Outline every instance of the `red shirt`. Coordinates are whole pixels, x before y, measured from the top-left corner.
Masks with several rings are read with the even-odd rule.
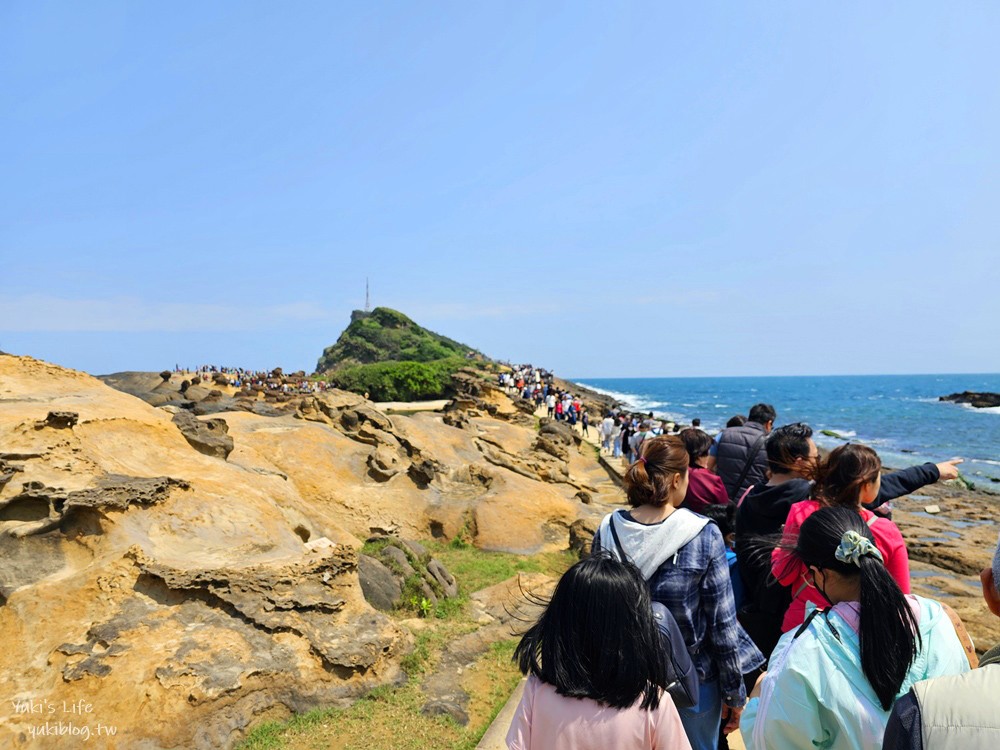
[[[786,632],[799,625],[804,621],[806,601],[812,602],[819,608],[829,607],[828,603],[814,587],[804,584],[803,576],[807,570],[804,564],[789,551],[779,548],[772,552],[772,572],[781,585],[791,588],[794,597],[783,621],[782,631]],[[872,532],[876,546],[883,555],[885,567],[905,595],[910,593],[910,579],[907,550],[899,528],[890,520],[862,508],[860,513]],[[800,527],[806,518],[822,506],[816,501],[806,500],[792,505],[784,528],[783,543],[794,544],[798,536]]]
[[[689,481],[687,493],[680,507],[687,508],[697,513],[701,513],[708,504],[727,504],[729,500],[723,481],[719,476],[706,469],[699,467],[690,467],[688,474]]]

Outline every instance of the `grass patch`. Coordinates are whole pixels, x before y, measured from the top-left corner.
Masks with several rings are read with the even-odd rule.
[[[399,689],[374,691],[347,709],[328,709],[316,711],[294,718],[282,725],[270,724],[256,729],[238,750],[303,750],[317,748],[335,748],[339,750],[376,750],[380,748],[406,750],[422,748],[450,748],[458,746],[466,731],[450,719],[442,717],[427,717],[419,712],[425,699],[416,684],[411,683]]]
[[[309,734],[314,727],[322,726],[332,714],[337,713],[336,709],[316,709],[304,714],[295,715],[286,722],[268,722],[256,728],[239,747],[239,750],[275,750],[286,747],[285,738],[290,734]]]
[[[439,633],[429,630],[417,631],[414,639],[415,643],[413,651],[401,659],[401,666],[405,673],[411,678],[422,675],[428,668],[432,655],[432,651],[440,646],[442,639]]]
[[[545,552],[528,557],[509,553],[495,552],[485,552],[472,546],[460,546],[434,540],[424,543],[434,556],[439,559],[459,582],[461,596],[501,582],[520,573],[540,573],[558,577],[576,561],[576,555],[571,551]]]
[[[516,642],[515,638],[495,643],[463,674],[462,683],[469,696],[469,725],[463,728],[449,718],[424,716],[420,711],[427,699],[419,686],[424,676],[433,670],[446,643],[480,627],[468,617],[466,606],[470,593],[501,582],[521,572],[560,576],[576,559],[572,552],[550,552],[527,557],[507,553],[485,552],[463,544],[442,543],[436,540],[423,543],[431,555],[441,561],[459,581],[459,597],[439,602],[432,618],[414,632],[415,648],[400,663],[409,680],[400,687],[388,686],[376,689],[347,708],[317,709],[282,722],[267,722],[255,728],[237,750],[456,750],[473,750],[521,677],[511,659]],[[389,541],[380,540],[366,544],[363,552],[376,556]],[[410,617],[413,613],[401,609],[396,617]]]

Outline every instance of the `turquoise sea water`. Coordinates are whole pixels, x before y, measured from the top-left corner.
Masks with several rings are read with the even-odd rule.
[[[961,472],[980,488],[1000,492],[1000,409],[979,409],[938,401],[939,396],[966,390],[1000,392],[1000,374],[974,375],[913,375],[703,378],[633,378],[615,379],[573,378],[575,382],[610,394],[640,410],[686,423],[698,416],[704,428],[713,433],[735,414],[745,414],[755,402],[773,403],[778,413],[777,425],[800,421],[807,422],[815,429],[817,443],[830,449],[845,441],[819,434],[823,429],[875,447],[887,466],[899,467],[927,461],[935,462],[955,457],[966,459]]]

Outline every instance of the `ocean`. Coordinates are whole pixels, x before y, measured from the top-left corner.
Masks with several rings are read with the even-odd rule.
[[[965,458],[961,473],[979,489],[1000,493],[1000,409],[978,409],[937,400],[939,396],[967,390],[1000,392],[1000,374],[950,375],[925,375],[681,378],[575,378],[571,380],[626,402],[636,410],[684,423],[700,417],[703,428],[712,433],[723,427],[731,415],[746,414],[754,403],[764,402],[774,405],[778,415],[776,425],[802,421],[813,427],[817,444],[830,449],[850,439],[869,445],[878,451],[885,465],[897,468],[927,461],[937,462],[956,457]],[[822,434],[821,429],[838,434],[840,438]]]

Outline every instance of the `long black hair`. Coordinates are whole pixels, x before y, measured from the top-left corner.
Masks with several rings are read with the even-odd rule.
[[[843,507],[825,507],[814,512],[802,524],[794,553],[807,567],[814,566],[821,570],[831,570],[848,577],[860,577],[860,621],[859,634],[861,665],[883,708],[889,711],[919,650],[921,641],[916,618],[898,585],[888,572],[881,559],[870,552],[859,557],[856,562],[839,560],[835,554],[846,532],[853,531],[874,544],[872,533],[856,509]]]
[[[649,591],[638,569],[632,563],[619,561],[606,552],[600,552],[575,564],[561,578],[544,612],[524,635],[515,650],[513,658],[523,674],[532,674],[554,687],[560,695],[578,698],[590,698],[614,708],[629,708],[642,696],[642,709],[655,709],[659,704],[660,688],[665,688],[667,680],[658,628],[653,617]]]

